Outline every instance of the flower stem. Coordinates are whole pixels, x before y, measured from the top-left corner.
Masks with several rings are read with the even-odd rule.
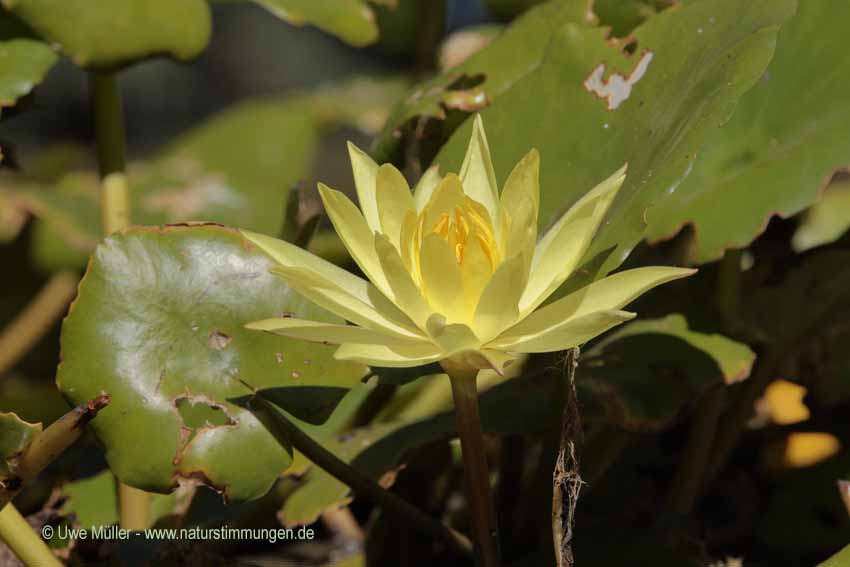
[[[11,503],[7,503],[0,511],[0,537],[26,567],[62,567],[61,563],[42,539],[35,533],[30,525],[26,520]]]
[[[498,527],[491,495],[489,474],[484,447],[476,383],[477,371],[466,371],[454,370],[449,375],[452,387],[458,432],[461,443],[466,489],[472,520],[472,528],[477,563],[478,567],[496,567],[500,564],[498,544]]]
[[[351,488],[356,493],[370,500],[381,507],[387,512],[410,521],[413,526],[422,531],[433,535],[445,541],[455,550],[466,555],[471,552],[471,545],[467,538],[426,515],[414,506],[379,485],[370,477],[346,463],[330,452],[301,430],[269,402],[260,396],[254,396],[246,405],[281,445],[291,445],[316,465]]]

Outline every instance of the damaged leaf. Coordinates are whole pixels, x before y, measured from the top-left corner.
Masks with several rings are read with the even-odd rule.
[[[816,200],[836,169],[850,167],[850,139],[846,134],[850,124],[850,83],[846,79],[850,69],[850,58],[847,54],[844,22],[850,17],[850,4],[841,0],[809,0],[799,3],[798,13],[779,31],[775,57],[757,85],[743,97],[729,123],[712,133],[691,174],[675,194],[648,211],[648,239],[657,240],[672,236],[685,224],[692,224],[696,235],[691,253],[693,262],[707,262],[721,257],[725,249],[744,247],[763,231],[772,215],[787,217],[800,211]]]
[[[497,179],[504,181],[508,175],[507,165],[517,162],[530,146],[540,150],[541,227],[545,227],[586,191],[626,162],[630,165],[626,181],[584,260],[614,248],[593,278],[604,274],[620,264],[644,235],[646,215],[671,195],[685,193],[681,186],[709,132],[729,118],[737,99],[754,85],[770,61],[779,25],[794,12],[794,0],[759,0],[743,4],[733,0],[687,2],[654,16],[636,29],[630,42],[608,41],[604,30],[575,17],[559,27],[542,64],[500,96],[482,113],[490,137],[501,141],[492,148]],[[449,172],[461,163],[472,122],[468,120],[453,135],[434,160]],[[612,86],[616,73],[622,76],[616,98],[600,99],[593,86]],[[577,0],[566,5],[585,5]]]
[[[333,348],[243,329],[244,323],[286,312],[314,320],[337,320],[297,295],[269,272],[274,262],[241,237],[238,232],[215,225],[132,228],[108,238],[97,249],[61,332],[62,358],[57,380],[61,392],[74,402],[103,389],[112,393],[112,406],[91,424],[104,446],[109,466],[124,483],[149,491],[167,493],[181,483],[205,483],[233,501],[261,497],[291,461],[291,453],[278,445],[250,413],[227,400],[252,394],[253,388],[287,388],[298,403],[285,406],[297,417],[308,417],[330,403],[326,396],[316,396],[315,391],[343,392],[359,381],[365,371],[363,366],[332,360]],[[138,451],[141,442],[147,450]]]

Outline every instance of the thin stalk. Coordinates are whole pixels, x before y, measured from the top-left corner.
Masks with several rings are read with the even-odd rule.
[[[484,442],[479,412],[478,396],[476,384],[477,371],[469,371],[446,369],[451,382],[458,433],[461,445],[467,496],[471,515],[473,536],[478,567],[496,567],[500,564],[498,542],[498,526],[491,494],[489,473],[484,446]]]
[[[409,521],[415,528],[432,535],[444,541],[455,550],[466,555],[470,555],[472,546],[467,538],[436,520],[426,515],[418,509],[391,492],[384,489],[366,474],[352,467],[334,455],[301,430],[269,402],[259,396],[255,396],[248,402],[247,406],[277,440],[284,446],[290,445],[303,454],[316,465],[348,486],[356,493],[370,500],[381,507],[387,512]]]
[[[120,525],[122,528],[134,531],[142,531],[150,527],[151,507],[151,499],[150,494],[141,490],[122,483],[116,479],[116,487],[119,505]]]
[[[99,170],[102,178],[112,173],[123,173],[126,169],[124,125],[122,100],[116,74],[108,71],[93,71],[89,73],[91,93],[93,104],[94,128],[96,141]]]
[[[25,308],[0,334],[0,377],[7,372],[53,325],[63,313],[76,292],[78,278],[75,273],[68,271],[61,271],[54,274]]]
[[[37,535],[26,520],[11,503],[7,503],[0,511],[0,537],[26,567],[62,567],[62,563],[58,560],[42,538]]]

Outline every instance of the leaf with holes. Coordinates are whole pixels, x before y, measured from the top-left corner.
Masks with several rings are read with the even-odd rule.
[[[696,235],[691,253],[694,262],[707,262],[721,257],[725,249],[744,247],[763,231],[771,215],[791,216],[813,203],[836,169],[850,167],[850,81],[845,80],[850,70],[850,55],[844,47],[846,40],[845,22],[850,18],[850,4],[842,0],[807,0],[800,3],[798,13],[780,30],[775,57],[758,85],[743,98],[729,123],[712,133],[691,174],[675,194],[648,212],[648,237],[653,240],[669,237],[687,223],[693,225]]]
[[[728,384],[746,379],[756,356],[747,346],[720,335],[700,333],[689,329],[683,316],[675,314],[661,319],[638,320],[625,325],[593,345],[581,358],[577,382],[578,394],[589,413],[601,413],[609,421],[627,430],[642,432],[664,430],[676,419],[687,405],[698,399],[707,388],[724,382]]]
[[[0,108],[13,106],[18,99],[30,93],[45,77],[57,60],[57,56],[51,48],[43,42],[31,39],[20,38],[7,41],[0,41]]]
[[[207,46],[211,32],[211,17],[209,7],[204,0],[123,0],[119,2],[112,0],[2,0],[3,5],[31,27],[42,39],[58,47],[78,65],[84,67],[112,67],[155,55],[167,55],[183,60],[194,58]]]
[[[644,236],[645,216],[672,194],[684,192],[680,186],[692,168],[698,151],[712,130],[728,119],[738,99],[756,83],[770,61],[779,25],[793,13],[794,0],[757,0],[743,4],[735,0],[709,0],[683,3],[649,19],[625,41],[606,40],[605,30],[575,19],[560,26],[541,65],[494,101],[482,114],[491,139],[500,140],[491,147],[498,180],[504,181],[511,167],[532,147],[540,149],[541,227],[547,226],[587,191],[628,161],[629,169],[626,181],[586,255],[586,260],[613,249],[592,278],[616,268]],[[472,121],[467,119],[435,158],[445,171],[456,171],[464,156]],[[725,220],[716,226],[731,224]]]
[[[92,422],[93,429],[105,446],[108,465],[123,482],[149,491],[168,492],[181,482],[203,482],[224,494],[227,499],[242,500],[262,496],[291,461],[291,450],[280,447],[252,415],[226,400],[250,394],[252,388],[288,388],[299,402],[285,407],[299,418],[319,421],[326,416],[330,398],[338,399],[365,374],[365,367],[332,360],[332,348],[243,329],[244,323],[284,312],[316,320],[337,320],[300,297],[268,272],[274,262],[232,230],[215,225],[132,228],[108,238],[96,251],[61,333],[62,357],[57,382],[62,393],[76,403],[106,390],[112,397],[112,404]]]

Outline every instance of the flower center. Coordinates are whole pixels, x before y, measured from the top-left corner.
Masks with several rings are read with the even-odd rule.
[[[489,264],[489,270],[491,274],[501,261],[501,257],[489,215],[483,207],[471,199],[466,197],[461,205],[457,206],[450,212],[442,213],[429,231],[422,230],[423,236],[432,233],[441,236],[453,249],[458,265],[463,266],[468,251],[471,246],[478,246],[484,254]],[[421,215],[419,223],[425,223],[425,215]]]

